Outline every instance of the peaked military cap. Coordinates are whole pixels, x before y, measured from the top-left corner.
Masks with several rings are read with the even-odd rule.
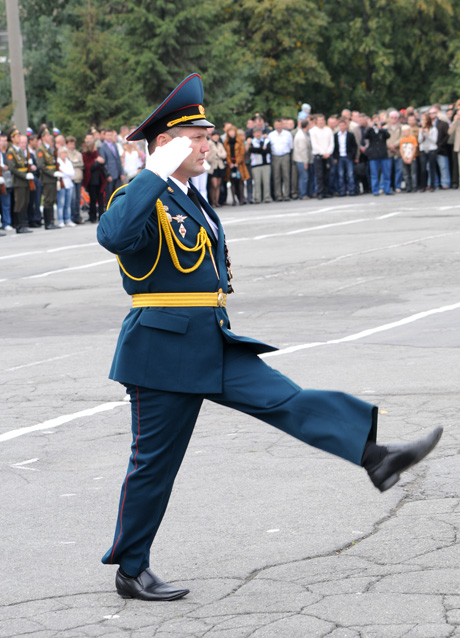
[[[49,133],[49,130],[46,124],[42,124],[39,129],[38,132],[38,136],[40,140],[44,134]]]
[[[9,129],[8,134],[8,139],[11,143],[13,138],[13,137],[18,134],[20,134],[20,132],[18,128],[14,125]]]
[[[196,73],[185,78],[139,127],[126,137],[128,141],[145,139],[149,142],[162,133],[175,126],[194,127],[214,127],[214,125],[206,119],[205,110],[202,104],[204,93],[201,77]]]

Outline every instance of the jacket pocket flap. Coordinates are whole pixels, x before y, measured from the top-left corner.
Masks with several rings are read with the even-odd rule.
[[[140,321],[141,325],[168,331],[181,334],[185,334],[188,328],[189,321],[189,317],[185,315],[179,315],[157,310],[144,310],[141,315]]]

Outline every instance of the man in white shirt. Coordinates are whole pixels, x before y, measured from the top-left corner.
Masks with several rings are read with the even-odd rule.
[[[316,125],[310,131],[310,136],[316,176],[317,188],[317,199],[323,199],[323,197],[328,197],[328,177],[330,166],[331,158],[334,148],[334,140],[332,130],[326,126],[325,118],[323,114],[318,114],[316,120]]]
[[[297,164],[298,175],[299,199],[309,199],[308,194],[309,173],[308,170],[312,158],[310,138],[307,135],[307,129],[309,125],[309,120],[306,118],[301,120],[294,139],[293,161]]]
[[[289,201],[290,197],[290,175],[291,153],[293,146],[293,139],[291,133],[283,128],[283,120],[277,119],[274,123],[274,129],[268,136],[270,142],[272,171],[274,186],[274,193],[276,201]]]

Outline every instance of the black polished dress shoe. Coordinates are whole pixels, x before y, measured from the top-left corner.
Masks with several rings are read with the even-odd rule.
[[[17,234],[21,234],[32,233],[33,231],[24,226],[19,226],[16,228],[16,232]]]
[[[45,229],[48,230],[59,229],[59,227],[53,223],[45,225]]]
[[[432,451],[439,441],[442,435],[443,427],[437,427],[429,434],[424,438],[408,443],[395,444],[385,445],[386,452],[380,460],[375,465],[371,465],[366,467],[371,480],[375,486],[382,492],[386,491],[399,481],[401,473],[422,460],[426,456]]]
[[[169,601],[179,599],[189,593],[189,589],[173,587],[159,579],[148,567],[135,578],[124,576],[118,568],[116,575],[115,583],[118,594],[123,598],[134,598],[149,601]]]

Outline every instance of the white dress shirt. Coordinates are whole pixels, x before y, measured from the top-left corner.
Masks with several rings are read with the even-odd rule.
[[[293,147],[293,138],[290,132],[284,129],[279,132],[275,130],[271,131],[268,136],[271,146],[271,154],[274,156],[281,156],[290,153]]]
[[[334,140],[332,130],[327,126],[320,128],[316,126],[310,129],[310,136],[312,147],[313,155],[323,155],[327,154],[331,155],[333,151],[334,147]]]

